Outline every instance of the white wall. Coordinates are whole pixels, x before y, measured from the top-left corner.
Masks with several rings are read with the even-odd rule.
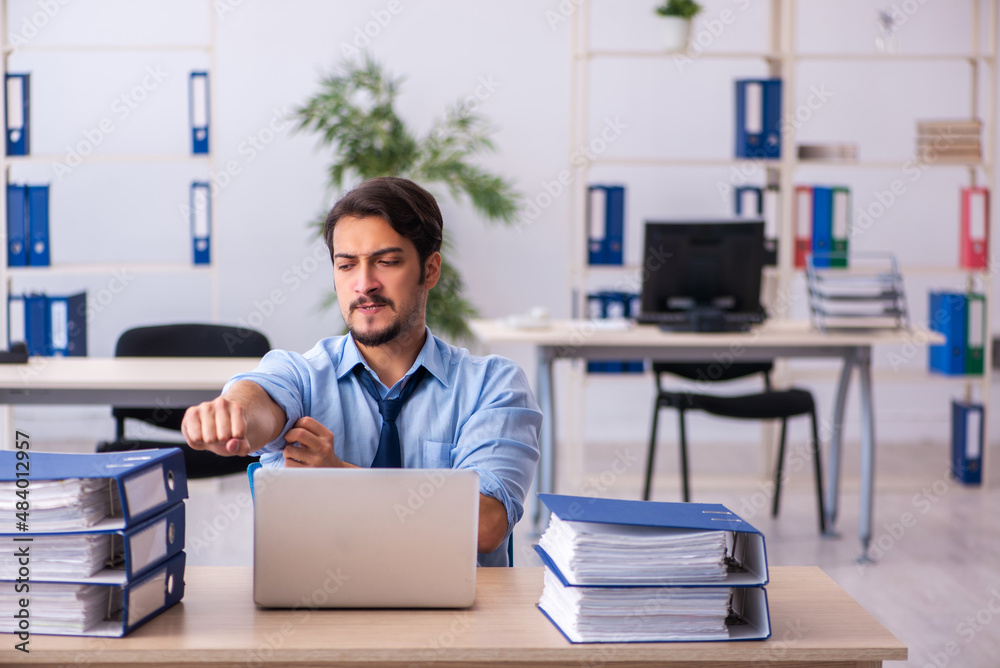
[[[115,122],[93,153],[186,153],[187,72],[203,67],[212,69],[214,174],[204,163],[105,164],[87,160],[62,178],[51,163],[16,167],[11,178],[53,182],[53,262],[148,260],[185,262],[189,256],[186,221],[178,213],[192,177],[227,181],[216,198],[214,248],[222,322],[250,322],[269,335],[273,345],[301,351],[340,328],[340,315],[318,310],[332,282],[328,263],[314,261],[314,236],[306,224],[331,205],[323,169],[327,159],[311,136],[280,130],[280,115],[304,102],[358,36],[368,29],[373,56],[406,79],[398,105],[404,117],[421,133],[453,103],[480,92],[479,110],[495,123],[498,151],[482,163],[511,178],[533,200],[569,165],[569,22],[560,18],[580,3],[563,0],[460,1],[314,0],[10,0],[7,32],[28,45],[206,44],[216,21],[215,62],[199,51],[16,51],[9,68],[33,71],[33,152],[62,159],[106,118]],[[595,135],[609,118],[629,126],[608,149],[608,155],[726,158],[732,147],[732,78],[765,74],[761,60],[697,59],[680,69],[671,59],[596,60],[591,87],[591,132]],[[799,68],[797,103],[805,103],[811,86],[825,86],[833,95],[798,131],[802,141],[858,141],[863,159],[901,159],[913,153],[915,119],[966,114],[970,71],[965,63],[889,63],[808,61]],[[471,298],[487,317],[497,317],[541,305],[558,317],[568,315],[568,193],[562,193],[533,221],[516,230],[486,225],[467,205],[439,194]],[[924,173],[882,218],[854,242],[857,249],[892,249],[905,265],[957,262],[957,188],[965,175],[955,168]],[[641,222],[651,217],[728,215],[732,205],[717,188],[733,179],[728,169],[602,168],[591,172],[593,181],[614,180],[629,185],[626,254],[637,258]],[[135,276],[90,321],[90,354],[110,355],[119,332],[132,325],[208,318],[211,313],[211,282],[206,274]],[[879,436],[882,440],[947,439],[947,398],[960,390],[953,382],[899,383],[890,375],[877,392]],[[643,377],[588,383],[585,431],[594,442],[642,442],[649,421],[650,379]],[[798,2],[800,48],[809,51],[871,51],[878,0]],[[899,33],[900,51],[967,52],[971,2],[913,1],[899,6],[912,11]],[[603,48],[658,48],[660,30],[650,1],[593,0],[593,46]],[[762,0],[712,0],[695,28],[702,32],[727,8],[736,17],[707,48],[730,51],[763,50],[767,3]],[[112,433],[105,409],[18,408],[16,419],[43,438],[92,440]],[[811,169],[798,175],[802,182],[841,182],[853,188],[856,206],[866,207],[900,174],[890,170]],[[110,284],[111,275],[53,276],[14,285],[19,289],[87,290],[92,299]],[[954,275],[910,278],[910,305],[916,322],[926,317],[926,289],[961,284]],[[115,100],[141,86],[150,69],[164,74],[125,117]],[[707,421],[696,426],[707,440],[733,437],[726,428]],[[530,350],[504,347],[503,351],[533,371]],[[830,396],[830,374],[813,382],[823,401]],[[912,360],[910,370],[923,369],[923,354]]]

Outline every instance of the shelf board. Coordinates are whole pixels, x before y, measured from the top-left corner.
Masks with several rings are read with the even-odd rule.
[[[624,156],[622,157],[598,157],[591,161],[591,165],[628,166],[659,166],[668,167],[672,166],[687,167],[726,167],[737,166],[749,163],[761,163],[770,168],[779,168],[783,165],[780,159],[721,158],[663,158]]]
[[[921,165],[930,168],[940,168],[949,167],[990,169],[993,165],[991,161],[973,162],[940,157],[932,162],[922,162],[915,156],[893,160],[802,160],[796,159],[786,162],[782,159],[720,158],[663,158],[632,156],[598,157],[591,161],[591,165],[618,166],[671,167],[694,167],[723,168],[749,164],[761,164],[766,168],[783,169],[787,163],[790,169],[822,167],[824,168],[901,169],[905,166],[914,166]]]
[[[81,164],[92,163],[102,163],[106,164],[125,163],[176,162],[185,162],[189,161],[206,162],[211,159],[211,154],[179,154],[92,154],[81,158]],[[61,163],[66,160],[66,155],[41,155],[18,156],[14,155],[4,156],[4,160],[12,164],[21,163],[29,164],[42,163],[50,164]]]
[[[589,59],[598,58],[647,58],[654,59],[663,58],[684,57],[692,60],[705,59],[753,59],[778,60],[784,57],[780,52],[752,51],[735,51],[731,52],[719,51],[703,51],[699,52],[673,51],[650,49],[595,49],[576,55],[577,59],[585,58]]]
[[[9,45],[3,50],[7,54],[19,52],[112,52],[144,52],[157,51],[178,52],[201,51],[208,52],[212,50],[212,46],[207,44],[180,45],[176,44],[157,44],[145,45],[138,44],[134,45],[29,45],[17,46]]]
[[[929,61],[950,62],[971,62],[978,61],[990,63],[994,62],[995,57],[987,54],[898,54],[876,53],[798,53],[793,58],[798,61],[811,60],[843,60],[865,62],[876,61],[893,62],[924,62]]]
[[[115,263],[102,263],[70,264],[34,267],[9,267],[5,269],[7,275],[12,278],[33,278],[49,276],[89,275],[100,274],[108,274],[116,272],[123,272],[141,274],[161,274],[195,272],[206,272],[212,269],[212,265],[196,265],[188,263],[139,263],[129,262]]]

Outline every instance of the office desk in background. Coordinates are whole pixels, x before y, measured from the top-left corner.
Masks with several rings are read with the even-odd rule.
[[[606,360],[643,358],[664,361],[713,361],[721,353],[729,353],[735,362],[764,361],[780,358],[840,358],[843,363],[837,387],[827,465],[826,496],[827,528],[832,531],[837,517],[839,496],[843,422],[849,385],[853,371],[857,369],[861,411],[861,501],[859,531],[864,559],[870,542],[873,510],[875,435],[871,374],[871,348],[877,344],[908,344],[925,345],[944,342],[943,336],[933,332],[877,331],[821,333],[804,321],[770,321],[748,332],[705,333],[685,332],[664,332],[651,325],[638,325],[628,329],[606,329],[601,321],[553,321],[548,328],[520,329],[509,327],[502,321],[479,320],[470,323],[473,333],[486,344],[526,344],[535,347],[537,356],[536,392],[544,415],[537,485],[539,492],[554,492],[556,437],[554,417],[553,363],[558,359]],[[541,528],[540,507],[536,504],[536,525]]]
[[[184,601],[120,640],[32,635],[29,655],[15,651],[11,641],[0,645],[0,664],[27,666],[78,665],[99,668],[134,666],[243,666],[291,665],[314,666],[449,666],[480,667],[501,664],[509,668],[581,665],[629,666],[710,666],[716,668],[757,665],[877,668],[883,661],[907,659],[907,648],[817,567],[774,567],[767,588],[773,637],[768,641],[685,643],[570,644],[536,607],[542,588],[543,568],[482,568],[478,570],[476,604],[468,610],[262,610],[253,605],[251,568],[194,567],[187,569]],[[0,639],[13,640],[13,635],[0,635]]]
[[[226,381],[236,373],[253,370],[260,360],[252,358],[145,358],[32,357],[27,364],[0,364],[0,404],[112,404],[120,406],[183,406],[211,399],[218,395]]]

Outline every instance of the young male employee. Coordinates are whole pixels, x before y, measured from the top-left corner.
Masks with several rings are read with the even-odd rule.
[[[426,299],[440,277],[443,218],[434,197],[416,183],[402,178],[380,177],[362,183],[337,202],[325,221],[324,236],[331,253],[338,302],[350,333],[323,339],[305,354],[276,350],[267,354],[254,372],[237,375],[228,382],[219,398],[188,408],[181,427],[189,446],[226,456],[247,455],[259,450],[264,466],[319,467],[471,468],[479,472],[479,565],[507,565],[506,542],[515,523],[520,519],[538,457],[538,440],[542,416],[522,370],[511,361],[497,356],[476,357],[435,337],[425,325]],[[323,510],[303,507],[303,515]]]

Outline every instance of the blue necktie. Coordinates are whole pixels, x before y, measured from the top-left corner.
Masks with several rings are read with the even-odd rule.
[[[401,447],[398,430],[395,423],[403,404],[412,394],[424,376],[426,371],[425,367],[421,366],[412,374],[402,389],[398,397],[394,399],[381,399],[379,393],[371,374],[366,371],[363,365],[359,364],[354,368],[361,384],[376,401],[383,421],[380,432],[378,448],[370,468],[402,468],[402,458]]]

